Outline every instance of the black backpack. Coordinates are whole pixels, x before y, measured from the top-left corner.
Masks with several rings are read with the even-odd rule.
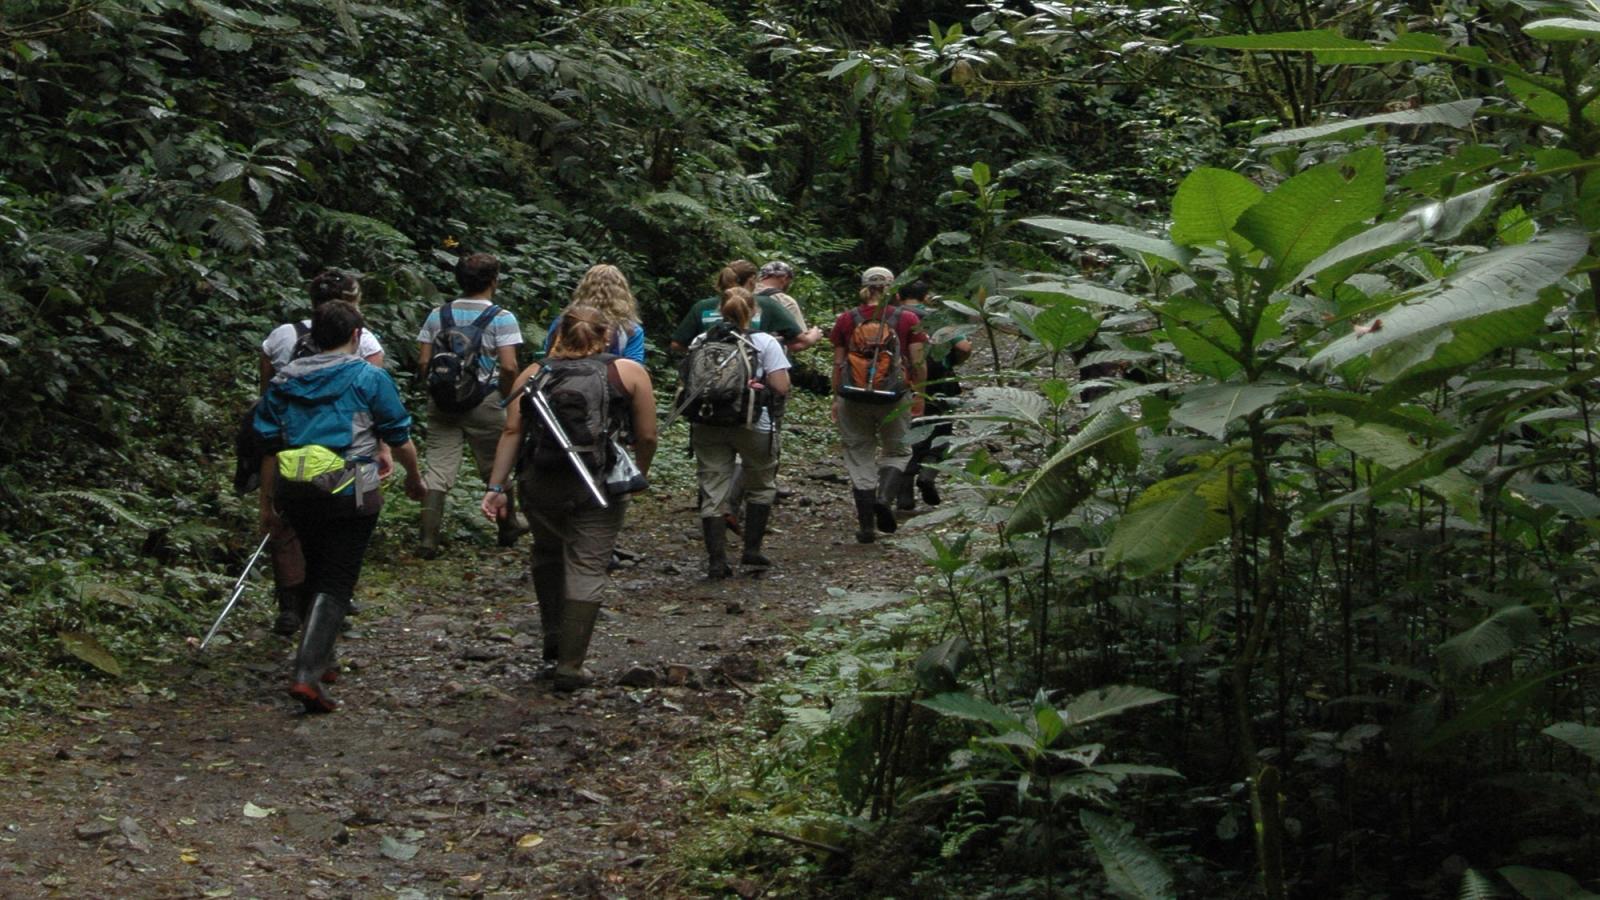
[[[536,392],[542,396],[559,425],[591,474],[599,479],[610,465],[610,438],[620,430],[621,424],[612,407],[612,390],[608,376],[611,363],[619,357],[609,354],[599,354],[579,359],[547,359],[541,365],[541,369],[525,386],[519,398],[523,427],[522,444],[518,459],[518,476],[530,476],[537,472],[568,471],[571,465],[569,458],[535,406],[532,394]]]
[[[749,426],[757,420],[760,407],[758,392],[749,386],[758,369],[756,348],[747,335],[726,322],[718,322],[694,340],[679,367],[679,397],[676,406],[689,421],[700,424]]]
[[[454,319],[451,304],[447,302],[439,310],[440,328],[432,340],[433,352],[429,362],[426,381],[429,396],[438,407],[446,412],[463,413],[476,408],[494,389],[495,381],[492,373],[484,374],[478,361],[482,351],[483,335],[501,308],[492,304],[470,323],[460,324]]]
[[[309,323],[302,321],[294,321],[292,325],[294,329],[296,338],[291,350],[290,361],[318,354],[322,351],[311,335],[311,327]]]

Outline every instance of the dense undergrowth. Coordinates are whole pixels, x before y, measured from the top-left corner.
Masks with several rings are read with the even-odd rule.
[[[784,0],[761,4],[95,1],[9,3],[0,54],[7,167],[0,186],[0,701],[9,717],[60,706],[92,665],[136,668],[163,634],[195,630],[252,546],[247,503],[229,492],[229,432],[254,392],[255,343],[299,307],[304,278],[327,264],[361,271],[369,315],[407,392],[415,325],[445,290],[454,253],[485,248],[507,260],[504,299],[535,331],[592,261],[624,266],[656,343],[726,258],[784,256],[804,273],[795,292],[820,319],[849,300],[852,270],[878,262],[931,279],[945,299],[936,326],[980,341],[947,472],[949,502],[908,527],[904,543],[928,563],[909,595],[840,595],[738,732],[698,763],[706,813],[722,817],[686,849],[689,884],[717,890],[757,871],[787,892],[1335,896],[1575,896],[1594,881],[1596,615],[1600,473],[1593,421],[1600,200],[1600,16],[1576,1],[1328,8],[1273,2],[1171,6]],[[404,546],[405,503],[395,504],[380,553]]]

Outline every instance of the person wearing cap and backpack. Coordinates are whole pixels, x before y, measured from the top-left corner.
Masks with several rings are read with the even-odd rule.
[[[926,378],[924,358],[927,336],[921,332],[917,314],[887,302],[894,275],[887,267],[871,267],[861,275],[860,305],[839,315],[829,335],[834,351],[832,414],[839,427],[858,520],[857,542],[868,543],[875,541],[875,530],[891,534],[897,527],[892,506],[898,497],[900,481],[912,453],[906,437],[911,418],[922,412],[922,388]]]
[[[927,281],[917,280],[899,290],[893,302],[916,313],[920,318],[924,332],[930,334],[925,355],[927,368],[925,415],[940,416],[954,412],[962,389],[954,369],[972,356],[973,344],[964,334],[967,325],[950,325],[934,329],[930,323],[935,310],[927,306],[931,291]],[[945,455],[949,439],[954,432],[954,423],[947,420],[935,423],[929,433],[913,446],[911,459],[904,473],[896,505],[899,510],[912,510],[915,506],[914,488],[920,491],[923,501],[930,506],[941,504],[936,482],[938,472],[925,464],[939,462]]]
[[[588,685],[594,678],[583,666],[608,584],[607,569],[631,494],[648,487],[647,476],[657,443],[655,402],[649,372],[636,362],[606,353],[613,336],[603,312],[582,306],[564,310],[550,354],[518,375],[510,395],[517,401],[510,405],[480,509],[491,521],[503,518],[512,488],[519,491],[533,532],[532,579],[544,637],[544,659],[554,662],[554,688],[566,692]],[[628,458],[626,446],[630,441],[637,458]],[[506,482],[515,470],[516,485]]]
[[[760,552],[776,497],[778,454],[777,422],[789,390],[789,361],[776,337],[749,329],[756,303],[750,292],[740,286],[725,291],[718,324],[695,338],[680,368],[680,394],[673,408],[691,422],[691,443],[697,463],[702,532],[708,556],[707,579],[715,580],[730,577],[722,506],[740,478],[745,504],[741,566],[753,572],[770,568],[772,562]]]
[[[273,625],[274,634],[292,638],[299,630],[312,601],[305,584],[305,563],[299,539],[292,527],[280,519],[269,543],[278,613]],[[293,360],[315,355],[321,351],[312,335],[312,318],[285,322],[272,330],[262,342],[259,363],[261,393],[265,393],[272,379]],[[307,287],[313,313],[329,300],[342,300],[359,306],[361,291],[358,278],[336,269],[327,269],[314,276]],[[241,494],[252,488],[246,482],[259,473],[261,450],[254,438],[253,408],[240,435],[249,445],[240,454],[246,480],[240,481]],[[384,349],[376,336],[363,327],[356,355],[382,369],[385,357]],[[388,445],[379,442],[377,457],[380,478],[387,477],[394,467]]]
[[[473,253],[460,258],[454,273],[463,295],[431,312],[419,332],[420,369],[429,397],[427,420],[428,449],[418,555],[426,559],[437,556],[448,491],[455,482],[465,449],[471,449],[480,474],[487,482],[506,417],[503,402],[518,374],[516,347],[524,341],[515,315],[492,302],[499,283],[499,261],[488,253]],[[514,504],[508,504],[498,524],[500,546],[512,546],[519,533]]]

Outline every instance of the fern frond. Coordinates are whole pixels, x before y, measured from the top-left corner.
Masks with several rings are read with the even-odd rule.
[[[1489,878],[1476,870],[1469,868],[1463,874],[1459,896],[1459,900],[1491,900],[1500,896],[1500,892]]]
[[[42,499],[53,499],[57,498],[72,499],[102,508],[114,516],[142,530],[150,530],[153,526],[129,510],[118,501],[111,492],[89,489],[64,489],[55,491],[43,492],[33,496]]]
[[[1106,874],[1111,890],[1120,897],[1142,900],[1161,900],[1176,897],[1172,874],[1162,860],[1142,841],[1132,834],[1132,825],[1082,809],[1078,818],[1090,838],[1092,847]]]

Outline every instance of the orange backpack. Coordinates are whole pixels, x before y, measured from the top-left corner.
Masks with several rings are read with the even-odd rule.
[[[895,403],[903,397],[907,389],[906,372],[897,325],[902,311],[885,302],[878,317],[869,319],[862,314],[859,308],[852,310],[853,326],[848,342],[845,364],[838,393],[842,398],[875,403]]]

